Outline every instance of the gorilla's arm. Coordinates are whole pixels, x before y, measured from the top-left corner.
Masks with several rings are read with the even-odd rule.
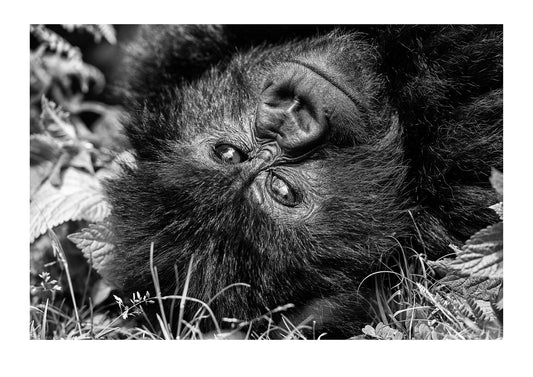
[[[405,157],[409,162],[411,188],[417,208],[414,212],[415,221],[421,229],[427,244],[439,245],[436,249],[445,249],[449,243],[462,242],[475,232],[497,220],[491,209],[480,210],[480,202],[486,207],[498,202],[489,182],[491,167],[502,170],[503,166],[503,127],[502,123],[503,101],[502,85],[503,77],[503,31],[501,25],[465,25],[443,26],[416,26],[393,26],[384,28],[375,34],[381,57],[381,72],[387,79],[387,91],[392,106],[396,109],[404,135]]]
[[[197,77],[209,67],[215,64],[229,54],[230,46],[222,26],[212,25],[152,25],[139,27],[134,42],[127,46],[125,50],[123,65],[127,68],[127,72],[119,73],[123,80],[121,83],[124,96],[124,103],[128,106],[133,108],[162,99],[165,93],[184,81],[189,81]]]
[[[118,75],[124,78],[121,84],[127,104],[136,106],[151,102],[178,85],[197,79],[204,71],[215,65],[227,63],[238,50],[245,49],[262,44],[286,42],[290,40],[314,36],[321,32],[334,29],[333,25],[271,25],[144,25],[139,27],[134,41],[125,50],[123,65],[127,67],[129,71]]]

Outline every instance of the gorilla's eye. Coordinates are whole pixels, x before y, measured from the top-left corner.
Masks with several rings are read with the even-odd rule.
[[[274,199],[280,203],[286,206],[294,206],[297,204],[298,200],[296,192],[289,186],[287,182],[280,177],[273,173],[271,173],[270,178],[267,183],[267,189]]]
[[[216,155],[222,162],[230,164],[236,164],[246,161],[247,157],[244,153],[234,146],[229,144],[220,144],[214,147],[214,151]]]

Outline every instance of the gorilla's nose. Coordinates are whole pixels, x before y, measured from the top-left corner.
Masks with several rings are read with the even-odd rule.
[[[256,116],[255,130],[256,136],[260,142],[275,140],[282,149],[284,154],[293,157],[300,156],[326,141],[328,133],[333,127],[346,127],[345,123],[350,120],[357,111],[356,105],[339,83],[339,78],[323,70],[304,63],[291,61],[282,64],[275,70],[266,84],[262,93]]]

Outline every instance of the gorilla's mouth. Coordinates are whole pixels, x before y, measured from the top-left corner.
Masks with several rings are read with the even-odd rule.
[[[340,75],[330,74],[316,65],[314,65],[298,60],[294,59],[292,60],[287,60],[287,63],[292,63],[300,65],[310,70],[328,82],[333,86],[339,90],[351,100],[356,107],[360,108],[359,102],[352,94],[348,87],[342,83],[342,81],[335,77]]]

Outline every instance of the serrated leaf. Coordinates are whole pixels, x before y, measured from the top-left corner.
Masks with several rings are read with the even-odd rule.
[[[478,232],[469,239],[458,254],[456,259],[450,264],[450,268],[461,276],[469,277],[470,276],[483,276],[491,278],[503,278],[503,223],[501,222],[495,225],[490,226]]]
[[[114,241],[114,237],[107,221],[103,221],[95,224],[90,224],[88,228],[84,228],[79,232],[69,235],[68,238],[81,250],[83,254],[92,264],[96,269],[106,258],[112,254],[115,248]]]
[[[90,224],[88,228],[84,228],[80,232],[69,235],[68,238],[81,250],[83,254],[92,265],[94,269],[107,279],[110,265],[115,250],[114,237],[113,233],[110,228],[110,225],[108,221],[103,221],[95,224]]]
[[[469,297],[480,300],[490,301],[494,300],[497,295],[502,284],[502,279],[493,279],[483,276],[462,277],[452,273],[449,274],[439,281],[442,285],[459,294],[464,297]]]
[[[498,170],[493,168],[491,171],[491,175],[490,180],[491,183],[493,188],[502,196],[503,196],[503,174],[499,171]]]
[[[481,323],[484,322],[494,321],[496,318],[493,310],[490,301],[482,300],[475,300],[467,297],[466,301],[472,312],[475,320]]]
[[[30,243],[49,229],[67,221],[74,220],[85,220],[93,222],[100,221],[109,215],[110,211],[109,205],[105,200],[100,182],[93,176],[74,168],[68,168],[63,173],[63,180],[61,186],[57,187],[53,185],[49,180],[42,184],[31,200],[30,207]]]

